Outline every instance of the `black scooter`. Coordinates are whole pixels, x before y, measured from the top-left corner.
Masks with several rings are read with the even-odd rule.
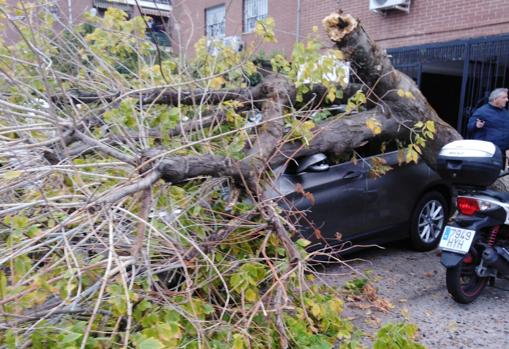
[[[501,172],[502,164],[502,157],[499,149],[489,142],[463,140],[451,143],[443,148],[439,156],[439,161],[438,169],[443,177],[449,179],[457,190],[457,199],[456,204],[458,212],[452,223],[445,227],[439,246],[442,252],[441,262],[443,266],[447,268],[446,275],[447,288],[454,300],[460,303],[469,303],[475,300],[481,293],[488,283],[494,283],[496,278],[509,278],[509,193],[486,189],[490,185],[498,178],[509,174],[508,172]]]

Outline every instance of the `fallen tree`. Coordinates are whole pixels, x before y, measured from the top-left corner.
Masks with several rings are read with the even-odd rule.
[[[411,144],[405,151],[407,161],[416,161],[419,156],[433,167],[439,147],[461,136],[439,118],[410,78],[393,68],[385,52],[369,39],[357,19],[337,11],[324,20],[325,29],[335,46],[334,58],[350,61],[357,83],[348,85],[323,80],[325,70],[334,67],[334,59],[315,65],[320,54],[316,42],[297,47],[291,64],[279,55],[273,58],[270,72],[254,65],[247,57],[226,48],[215,57],[210,55],[204,42],[198,43],[196,60],[184,67],[144,42],[144,24],[140,17],[127,21],[121,11],[109,10],[105,19],[90,19],[95,28],[68,29],[56,36],[51,25],[36,27],[16,25],[23,40],[14,47],[2,47],[0,69],[3,78],[0,101],[2,173],[0,214],[3,218],[0,281],[2,344],[20,347],[98,346],[103,347],[283,348],[331,347],[339,343],[353,346],[356,340],[352,325],[338,315],[344,306],[340,296],[325,286],[312,285],[304,273],[309,256],[297,242],[298,230],[288,222],[283,211],[265,195],[274,168],[295,158],[320,152],[339,155],[360,147],[374,138],[398,139]],[[269,24],[258,28],[262,37],[273,39]],[[28,7],[23,9],[29,18],[37,11]],[[346,111],[336,112],[338,103],[347,104]]]

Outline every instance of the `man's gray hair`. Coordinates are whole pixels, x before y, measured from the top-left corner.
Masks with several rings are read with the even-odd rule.
[[[508,94],[508,89],[506,88],[497,88],[490,93],[489,98],[489,102],[491,102],[503,94]]]

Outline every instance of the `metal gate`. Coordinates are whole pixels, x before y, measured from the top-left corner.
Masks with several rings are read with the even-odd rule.
[[[509,83],[509,34],[498,36],[486,37],[435,44],[389,49],[388,53],[392,56],[391,60],[394,66],[414,79],[420,88],[422,75],[426,65],[432,64],[436,66],[442,65],[444,69],[452,65],[462,68],[461,75],[462,80],[460,98],[458,105],[458,117],[456,127],[463,135],[466,127],[466,120],[479,105],[487,101],[487,96],[492,89],[499,87],[508,87]]]
[[[412,64],[402,64],[397,66],[397,69],[401,71],[413,79],[420,88],[421,84],[422,66],[422,64],[421,63],[416,63]]]

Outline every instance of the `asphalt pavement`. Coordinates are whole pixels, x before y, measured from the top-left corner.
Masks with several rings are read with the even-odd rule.
[[[389,246],[382,250],[373,248],[361,252],[350,257],[358,259],[345,266],[337,265],[326,268],[323,279],[334,287],[341,288],[349,279],[367,277],[375,288],[379,297],[395,307],[387,311],[382,311],[377,307],[356,300],[348,301],[344,315],[353,319],[354,323],[368,333],[374,334],[383,323],[409,321],[419,326],[418,342],[430,349],[466,349],[481,348],[504,349],[509,348],[509,292],[499,288],[509,289],[509,281],[497,280],[495,286],[500,288],[487,287],[474,303],[467,305],[457,304],[448,294],[445,283],[445,270],[441,265],[437,250],[429,252],[417,252],[410,250],[404,243]],[[370,347],[369,339],[365,344]]]

